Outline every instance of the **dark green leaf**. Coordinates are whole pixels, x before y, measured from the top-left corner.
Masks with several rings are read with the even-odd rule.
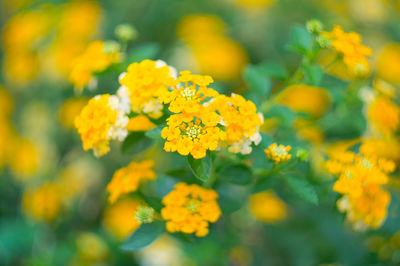
[[[195,159],[190,155],[187,156],[187,160],[190,167],[190,168],[195,176],[199,179],[204,182],[208,180],[211,173],[212,162],[209,153],[207,153],[206,157],[199,159]]]
[[[245,185],[250,183],[252,179],[252,174],[250,170],[247,166],[240,164],[231,164],[233,165],[229,165],[222,167],[218,173],[221,180],[224,181],[236,184]]]
[[[216,190],[219,196],[218,199],[218,203],[221,209],[224,214],[228,214],[234,212],[238,210],[246,203],[247,195],[245,187],[231,184],[224,183],[217,186]]]
[[[131,252],[137,251],[145,247],[151,243],[161,235],[165,229],[165,224],[159,221],[155,221],[151,223],[142,224],[121,246],[122,251]]]
[[[247,83],[248,83],[249,87],[249,98],[256,102],[260,103],[263,99],[265,99],[270,95],[271,89],[271,85],[270,81],[268,77],[264,72],[261,67],[253,65],[249,65],[245,68],[244,73],[244,78]]]
[[[122,144],[121,151],[122,149],[122,153],[126,153],[135,154],[139,153],[145,150],[151,146],[152,144],[152,140],[146,137],[145,136],[143,132],[131,132],[127,137]]]
[[[307,80],[310,85],[317,86],[319,85],[323,77],[323,71],[321,67],[317,65],[311,64],[307,65],[303,65],[303,70],[307,79]]]
[[[164,125],[161,125],[157,126],[157,127],[145,132],[145,136],[151,139],[158,140],[158,139],[162,139],[161,137],[161,133],[162,129],[166,126]]]
[[[309,183],[306,180],[297,178],[292,176],[284,176],[285,179],[290,188],[301,197],[306,200],[316,205],[317,205],[319,201],[318,198],[317,194],[313,186]]]
[[[290,34],[290,38],[289,49],[293,51],[298,52],[305,55],[309,52],[312,47],[312,35],[304,28],[300,26],[294,26],[291,31]]]
[[[146,59],[153,59],[158,53],[160,49],[158,45],[154,43],[147,43],[149,44],[144,44],[136,47],[131,51],[128,53],[127,60],[126,60],[129,64],[135,62],[139,62]]]
[[[283,68],[280,64],[272,62],[268,62],[260,65],[260,69],[266,76],[283,80],[287,79],[288,75],[288,73],[285,68]]]

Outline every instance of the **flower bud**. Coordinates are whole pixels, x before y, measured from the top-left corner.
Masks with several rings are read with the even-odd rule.
[[[316,38],[317,43],[321,46],[320,47],[324,48],[328,48],[330,45],[330,39],[324,36],[321,36],[321,35]]]
[[[154,209],[150,207],[146,206],[140,206],[137,210],[135,214],[135,218],[140,224],[145,223],[150,223],[153,221],[154,217]]]
[[[137,32],[135,28],[131,25],[127,24],[119,24],[115,29],[115,34],[120,40],[125,41],[129,41],[135,39],[137,36]]]
[[[104,53],[109,54],[116,53],[120,50],[120,46],[118,42],[111,40],[104,42],[103,51]]]
[[[313,34],[317,35],[322,31],[323,27],[322,23],[319,20],[313,19],[306,22],[306,27],[309,32]]]
[[[307,162],[309,159],[309,152],[306,150],[302,148],[301,148],[297,150],[296,155],[296,157],[300,160],[298,161]]]

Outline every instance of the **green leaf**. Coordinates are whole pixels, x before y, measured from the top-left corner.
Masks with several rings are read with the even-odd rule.
[[[313,186],[305,180],[303,179],[299,179],[292,176],[284,176],[284,178],[291,189],[301,197],[306,200],[316,205],[318,205],[319,200],[316,192]]]
[[[120,247],[122,251],[128,252],[132,252],[137,251],[145,247],[151,243],[161,235],[165,230],[165,224],[159,221],[155,221],[151,223],[142,224]]]
[[[157,126],[157,127],[145,132],[145,136],[151,139],[158,140],[162,139],[161,136],[161,132],[162,130],[165,126],[165,124],[161,125]]]
[[[293,123],[296,115],[295,115],[294,111],[287,107],[283,105],[272,105],[269,109],[265,110],[264,115],[265,119],[269,118],[274,117],[279,119],[283,126],[291,126]]]
[[[314,86],[318,86],[320,83],[324,75],[323,70],[320,66],[313,64],[309,64],[307,65],[303,65],[303,70],[309,84]]]
[[[222,167],[218,173],[221,180],[224,181],[231,183],[242,185],[246,185],[250,183],[252,179],[252,173],[248,167],[242,164],[231,164],[233,165],[229,165]]]
[[[288,73],[285,68],[280,65],[280,64],[273,62],[265,62],[267,63],[263,63],[259,66],[261,71],[267,76],[269,77],[276,78],[282,80],[286,80],[288,77]]]
[[[199,159],[195,159],[190,155],[187,156],[187,160],[190,167],[190,168],[195,176],[202,181],[205,182],[209,179],[211,172],[212,164],[211,157],[208,152],[207,155],[203,158]]]
[[[271,92],[271,83],[268,77],[261,67],[253,65],[249,65],[245,68],[244,73],[244,78],[245,80],[249,86],[249,98],[254,101],[260,103],[261,101],[269,96]]]
[[[128,64],[130,64],[134,62],[139,62],[146,59],[152,59],[159,53],[160,47],[155,43],[147,43],[149,44],[144,44],[136,47],[131,51],[128,53],[126,62],[127,60]]]
[[[126,138],[122,144],[121,149],[122,153],[126,153],[135,154],[139,153],[145,150],[151,146],[153,142],[151,139],[145,137],[145,134],[142,132],[131,132]]]
[[[245,204],[246,204],[247,195],[247,191],[245,187],[226,183],[222,183],[217,186],[215,190],[217,191],[218,195],[218,200],[217,200],[222,212],[225,214],[228,214],[234,212],[238,210]]]
[[[306,55],[308,54],[312,47],[312,35],[304,28],[300,26],[294,26],[291,31],[290,34],[290,42],[288,46],[289,49],[295,52],[297,52]]]

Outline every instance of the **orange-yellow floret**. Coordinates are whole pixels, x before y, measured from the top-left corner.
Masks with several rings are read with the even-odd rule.
[[[156,178],[156,174],[153,170],[154,164],[155,164],[153,160],[147,160],[140,162],[131,162],[128,166],[118,169],[114,174],[111,181],[107,186],[107,191],[110,193],[109,200],[112,204],[114,202],[123,195],[136,191],[141,183],[143,183],[149,180],[153,180]]]
[[[163,198],[162,202],[165,206],[161,211],[162,218],[167,221],[165,226],[170,233],[179,232],[190,234],[194,233],[197,237],[202,237],[208,234],[209,230],[209,223],[213,223],[217,221],[221,215],[221,211],[217,202],[218,195],[213,189],[205,189],[195,184],[189,185],[185,183],[179,183],[175,185],[175,189]]]
[[[264,151],[269,159],[275,163],[285,162],[291,159],[291,154],[289,154],[290,149],[291,151],[291,146],[285,146],[281,144],[279,146],[277,143],[273,143],[266,149]]]

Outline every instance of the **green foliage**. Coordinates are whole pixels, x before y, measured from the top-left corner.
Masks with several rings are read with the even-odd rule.
[[[314,188],[310,183],[303,179],[300,179],[297,177],[289,175],[285,175],[283,176],[290,188],[298,195],[302,198],[316,205],[318,205],[319,199],[318,201],[318,196]]]
[[[207,155],[203,158],[199,159],[195,159],[190,155],[187,156],[187,161],[191,170],[196,177],[197,178],[204,182],[208,181],[210,177],[212,169],[212,161],[211,157],[209,153],[207,153]]]
[[[297,52],[304,55],[309,55],[309,51],[311,50],[313,42],[313,40],[312,36],[304,27],[295,25],[291,30],[290,35],[290,41],[288,45],[288,48],[292,51]]]
[[[145,134],[141,132],[131,132],[126,138],[122,144],[121,149],[122,153],[127,154],[136,154],[141,152],[149,148],[153,143],[153,141],[145,136]]]
[[[149,245],[155,240],[165,231],[165,224],[159,221],[155,221],[151,223],[142,224],[128,239],[127,238],[121,246],[121,250],[128,252],[132,252],[137,251]]]
[[[219,175],[221,181],[235,184],[244,185],[251,183],[252,179],[252,174],[250,169],[246,166],[242,164],[228,164],[223,167],[218,171],[218,175]]]

